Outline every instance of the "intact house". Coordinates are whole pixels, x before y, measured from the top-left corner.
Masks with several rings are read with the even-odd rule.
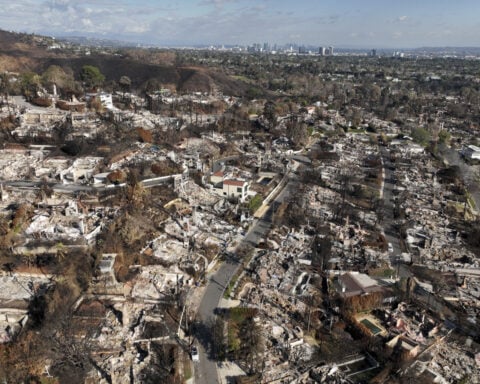
[[[226,198],[237,198],[240,202],[244,202],[249,194],[250,183],[249,182],[239,178],[231,177],[227,176],[224,171],[220,170],[220,171],[215,172],[210,175],[210,183],[213,184],[213,188],[216,193]]]
[[[238,198],[241,202],[245,201],[248,194],[249,183],[247,181],[236,179],[224,179],[222,185],[222,195],[227,198],[229,197]]]

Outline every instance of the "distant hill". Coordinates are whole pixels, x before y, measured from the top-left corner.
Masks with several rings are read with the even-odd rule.
[[[62,41],[68,42],[79,45],[94,47],[116,47],[120,48],[129,47],[139,47],[139,44],[127,41],[108,39],[97,38],[80,36],[68,36],[64,37],[59,37],[59,40]]]
[[[107,82],[114,81],[118,82],[121,76],[128,76],[132,81],[132,87],[138,88],[144,85],[148,81],[154,81],[159,84],[173,86],[180,92],[189,91],[209,92],[214,89],[218,89],[226,94],[242,96],[250,86],[244,82],[230,78],[221,72],[210,68],[196,67],[182,67],[175,64],[175,52],[160,52],[152,54],[152,51],[146,51],[143,55],[141,49],[126,51],[126,55],[122,56],[101,52],[88,55],[76,53],[76,49],[48,49],[58,43],[55,39],[36,35],[9,32],[0,30],[0,72],[8,71],[17,72],[31,71],[42,74],[50,65],[57,65],[61,67],[71,67],[77,79],[83,65],[95,65],[105,76]]]
[[[469,56],[467,55],[476,56],[480,56],[480,47],[421,47],[410,50],[416,52],[428,53],[432,54],[443,55],[448,55]]]
[[[23,71],[34,70],[38,64],[39,60],[49,56],[50,54],[46,48],[53,43],[54,39],[30,34],[17,33],[0,30],[0,71],[22,72]]]
[[[57,65],[63,67],[69,67],[73,69],[74,73],[79,74],[83,65],[92,65],[98,67],[102,73],[106,76],[106,81],[118,81],[122,75],[128,76],[132,81],[133,87],[138,88],[145,84],[149,80],[154,80],[158,83],[166,85],[174,85],[179,92],[192,91],[209,92],[215,88],[222,90],[225,94],[234,95],[243,95],[249,87],[246,83],[232,79],[222,73],[209,68],[195,67],[180,67],[172,65],[149,64],[131,59],[112,56],[100,55],[93,55],[89,56],[64,58],[51,58],[43,60],[42,64],[37,68],[42,72],[51,65]]]

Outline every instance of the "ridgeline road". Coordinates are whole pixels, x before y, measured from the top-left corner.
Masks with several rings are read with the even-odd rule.
[[[217,364],[213,347],[212,342],[214,338],[212,327],[215,321],[215,310],[218,306],[224,292],[232,277],[237,271],[242,263],[230,258],[225,261],[214,275],[209,280],[202,300],[198,309],[194,334],[198,342],[199,358],[199,362],[195,363],[195,384],[211,384],[218,383]],[[252,246],[256,246],[263,239],[271,228],[273,215],[280,204],[288,198],[297,185],[292,174],[290,180],[286,183],[284,187],[273,200],[268,209],[260,219],[256,219],[241,243]]]

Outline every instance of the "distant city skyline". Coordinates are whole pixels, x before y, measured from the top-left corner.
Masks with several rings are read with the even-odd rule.
[[[120,40],[155,45],[206,45],[210,44],[245,45],[268,42],[281,44],[289,42],[315,46],[330,46],[350,48],[411,48],[425,46],[480,46],[480,2],[476,0],[416,0],[393,1],[389,0],[298,0],[294,2],[287,0],[187,0],[177,1],[141,0],[89,0],[80,2],[76,0],[18,0],[13,3],[0,0],[0,28],[20,32],[35,33],[52,36],[81,36]]]

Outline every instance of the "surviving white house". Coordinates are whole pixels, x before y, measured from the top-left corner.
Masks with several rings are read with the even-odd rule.
[[[226,198],[236,198],[243,202],[247,198],[248,194],[249,187],[249,183],[246,181],[238,179],[223,179],[223,173],[220,172],[210,176],[210,181],[214,186],[214,191],[218,194]]]
[[[225,179],[223,182],[223,195],[226,197],[233,197],[237,198],[241,201],[244,201],[248,194],[248,189],[249,185],[247,181],[232,179]]]

